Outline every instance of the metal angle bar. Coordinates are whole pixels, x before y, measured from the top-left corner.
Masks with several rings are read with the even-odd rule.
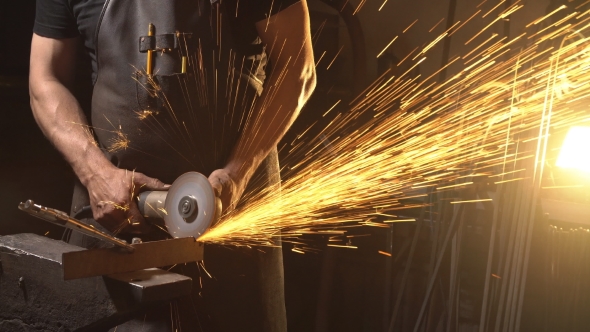
[[[409,274],[410,267],[412,263],[413,258],[420,232],[422,227],[425,208],[422,208],[420,217],[417,224],[414,236],[410,250],[408,256],[408,258],[400,286],[400,290],[398,294],[390,322],[388,331],[393,332],[395,320],[400,306],[403,295],[406,281]]]
[[[119,247],[128,252],[133,252],[134,247],[123,240],[117,238],[92,227],[76,219],[71,217],[65,212],[39,205],[30,199],[23,203],[21,202],[18,207],[21,211],[25,212],[35,217],[65,228],[73,230],[94,238],[101,240]]]
[[[555,229],[547,224],[548,232],[548,244],[546,248],[545,259],[545,269],[544,274],[546,294],[545,304],[544,321],[544,331],[547,332],[549,327],[550,322],[550,318],[551,312],[549,306],[552,295],[552,290],[549,286],[552,280],[552,266],[554,249],[555,233]]]
[[[454,226],[459,215],[463,212],[464,208],[462,204],[456,212],[453,217],[444,241],[442,248],[438,257],[437,262],[435,266],[434,272],[429,282],[428,286],[422,306],[415,326],[413,331],[417,332],[420,326],[420,322],[423,316],[431,293],[441,264],[445,253],[445,249],[447,246],[454,229]]]
[[[516,234],[517,223],[516,222],[518,210],[512,202],[519,201],[522,195],[522,191],[520,187],[516,187],[517,194],[516,192],[517,199],[511,201],[512,213],[513,214],[509,219],[511,224],[509,233],[509,237],[507,245],[507,249],[504,257],[505,259],[504,265],[501,272],[502,278],[502,286],[500,290],[500,297],[498,301],[498,306],[496,313],[495,332],[499,332],[504,307],[504,303],[508,285],[511,274],[510,266],[512,261],[512,256]]]
[[[191,237],[189,238],[183,238],[149,242],[134,244],[135,250],[132,254],[119,251],[115,249],[99,249],[68,252],[62,254],[62,259],[64,280],[76,279],[97,276],[114,274],[139,270],[156,267],[170,266],[177,264],[199,261],[203,259],[203,254],[204,244]]]
[[[523,228],[524,226],[522,222],[523,206],[526,202],[527,192],[523,192],[517,210],[515,210],[515,215],[517,211],[519,216],[515,216],[514,221],[516,225],[516,231],[514,238],[514,242],[511,255],[512,257],[509,270],[510,270],[507,293],[505,299],[504,314],[502,322],[502,331],[507,332],[509,329],[509,323],[512,312],[513,295],[516,287],[518,287],[517,280],[518,259],[522,241]]]
[[[499,216],[499,211],[501,204],[504,202],[501,200],[505,185],[500,183],[496,192],[496,196],[497,200],[494,209],[492,225],[490,237],[490,241],[489,245],[484,288],[484,293],[482,301],[482,307],[481,311],[479,328],[479,332],[485,332],[486,328],[486,320],[488,300],[490,283],[491,279],[491,273],[493,258],[493,253],[495,249],[496,230],[497,228]]]
[[[433,242],[430,256],[429,271],[428,279],[430,279],[435,267],[435,262],[436,252],[438,252],[438,246],[439,240],[442,236],[440,235],[442,231],[442,225],[444,217],[443,215],[444,211],[443,204],[438,204],[438,208],[437,221],[434,225],[433,238]],[[448,196],[447,192],[436,195]]]
[[[518,228],[518,241],[515,246],[515,251],[514,255],[513,268],[514,273],[511,277],[512,283],[509,293],[508,303],[506,307],[506,315],[504,325],[504,331],[509,331],[513,330],[516,316],[517,298],[522,286],[521,282],[521,278],[523,267],[523,261],[526,250],[528,237],[526,232],[532,232],[532,215],[534,215],[535,203],[536,199],[540,185],[535,185],[536,180],[525,180],[517,185],[521,188],[525,187],[528,188],[533,187],[533,190],[524,190],[519,207]],[[534,172],[531,168],[527,168],[527,177],[533,177],[532,171]],[[532,181],[534,183],[528,183]]]
[[[503,331],[506,332],[510,331],[510,322],[512,318],[513,312],[514,295],[519,286],[518,275],[520,259],[524,232],[523,228],[525,227],[522,214],[524,209],[522,207],[525,203],[526,199],[522,198],[519,209],[519,216],[515,221],[517,227],[512,254],[512,258],[510,270],[511,271],[508,286],[508,291],[506,297],[506,304],[504,310],[503,327]],[[523,196],[523,197],[529,196],[525,192]]]
[[[457,279],[459,263],[460,263],[461,250],[462,236],[462,228],[460,225],[453,239],[453,251],[457,251],[451,256],[456,256],[452,259],[453,263],[451,267],[450,286],[448,303],[448,307],[447,314],[448,312],[447,326],[446,331],[451,331],[451,328],[453,309],[455,298],[455,294],[456,292],[457,301],[460,291],[459,284],[461,279]],[[456,325],[454,330],[458,330],[458,325]]]
[[[518,191],[515,183],[510,183],[505,186],[506,197],[504,197],[504,202],[511,202],[499,205],[500,209],[499,211],[500,215],[498,220],[500,224],[499,228],[498,249],[498,257],[495,270],[500,276],[504,276],[500,282],[494,282],[491,294],[490,305],[494,304],[498,305],[501,297],[502,288],[507,277],[507,271],[505,271],[506,266],[505,261],[508,259],[506,254],[508,241],[511,233],[510,226],[513,225],[512,220],[509,216],[512,214],[515,209],[515,202]],[[494,312],[497,314],[499,308],[490,307],[486,321],[486,326],[489,326],[490,321]]]
[[[523,200],[523,205],[520,219],[520,223],[522,223],[521,233],[519,241],[519,245],[517,257],[517,261],[515,263],[515,286],[512,295],[510,310],[510,319],[508,323],[509,330],[514,330],[514,326],[516,315],[517,299],[521,289],[525,289],[523,287],[525,280],[520,279],[524,270],[527,270],[523,265],[524,255],[526,251],[527,241],[528,237],[527,234],[528,230],[532,231],[532,224],[531,213],[530,209],[534,209],[534,190],[531,196],[531,191],[527,191]]]

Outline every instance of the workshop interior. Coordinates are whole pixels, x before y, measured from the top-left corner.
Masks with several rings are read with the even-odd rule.
[[[76,175],[35,123],[29,97],[29,58],[36,5],[34,0],[4,2],[0,16],[0,331],[107,331],[153,305],[171,302],[190,293],[200,282],[169,268],[194,262],[205,271],[208,244],[262,251],[278,242],[282,249],[287,330],[293,332],[589,331],[590,322],[590,4],[586,0],[307,0],[317,81],[314,92],[277,147],[282,181],[278,194],[267,191],[250,196],[231,215],[223,215],[218,197],[206,178],[210,175],[190,171],[176,178],[168,190],[142,190],[136,199],[140,212],[168,234],[163,241],[137,237],[121,238],[81,221],[91,208],[69,213]],[[88,250],[63,241],[73,233],[86,234],[105,246]],[[140,56],[160,56],[150,49]],[[145,26],[146,37],[152,37],[152,27]]]

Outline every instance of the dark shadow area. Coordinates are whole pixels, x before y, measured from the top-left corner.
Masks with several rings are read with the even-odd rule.
[[[2,216],[0,223],[0,235],[30,232],[47,235],[54,238],[61,238],[61,228],[28,216],[16,208],[20,202],[30,199],[44,205],[68,211],[73,187],[73,177],[70,168],[46,139],[36,125],[29,105],[28,84],[28,62],[32,30],[35,12],[35,0],[29,0],[8,2],[0,13],[0,109],[2,113],[0,121],[0,184],[2,189],[0,193],[0,212]]]

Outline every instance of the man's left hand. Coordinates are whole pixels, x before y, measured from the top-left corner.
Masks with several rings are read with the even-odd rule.
[[[222,216],[233,210],[238,202],[244,191],[246,182],[231,175],[229,171],[225,169],[217,169],[211,173],[208,179],[215,192],[216,197],[220,198],[222,206]]]

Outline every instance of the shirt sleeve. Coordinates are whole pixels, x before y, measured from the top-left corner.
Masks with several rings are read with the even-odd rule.
[[[33,30],[35,34],[48,38],[61,39],[77,37],[79,34],[77,27],[76,20],[70,7],[68,0],[36,0],[36,13],[35,22]]]

